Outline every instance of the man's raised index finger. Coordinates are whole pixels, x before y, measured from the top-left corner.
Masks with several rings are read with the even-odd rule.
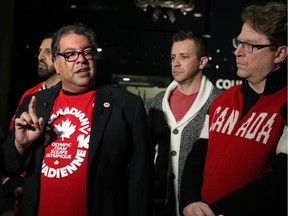
[[[35,114],[36,112],[36,96],[32,96],[32,97],[29,104],[28,111],[29,114]]]

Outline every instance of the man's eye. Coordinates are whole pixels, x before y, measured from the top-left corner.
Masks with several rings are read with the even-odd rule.
[[[86,50],[88,51],[84,51],[84,55],[92,55],[93,51],[91,50]]]
[[[53,52],[50,50],[46,49],[45,52],[47,54],[51,54]]]
[[[243,45],[248,47],[252,45],[251,44],[246,42],[242,43],[245,44]]]
[[[77,55],[77,53],[75,52],[67,52],[65,53],[65,57],[68,57],[66,58]]]

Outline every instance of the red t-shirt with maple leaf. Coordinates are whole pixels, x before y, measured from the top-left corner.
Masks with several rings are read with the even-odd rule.
[[[95,94],[95,90],[87,92],[83,94],[72,94],[66,93],[61,90],[55,101],[46,130],[46,144],[42,168],[41,179],[40,198],[38,216],[65,215],[73,216],[86,215],[86,183],[88,151],[91,125]]]

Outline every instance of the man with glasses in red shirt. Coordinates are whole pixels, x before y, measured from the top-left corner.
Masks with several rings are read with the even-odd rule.
[[[4,142],[4,153],[5,169],[10,176],[26,171],[23,194],[20,207],[20,215],[31,216],[37,215],[41,216],[62,215],[77,216],[81,215],[94,216],[116,216],[120,215],[131,216],[152,216],[153,151],[148,129],[148,120],[144,104],[141,97],[117,87],[108,85],[100,86],[96,79],[97,63],[97,45],[95,32],[86,25],[79,23],[63,26],[54,33],[52,44],[52,60],[57,73],[61,77],[61,81],[53,88],[37,92],[26,97],[16,113],[15,126]]]

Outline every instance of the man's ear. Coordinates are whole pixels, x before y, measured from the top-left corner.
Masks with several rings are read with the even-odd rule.
[[[277,64],[281,63],[283,61],[287,58],[288,51],[287,46],[279,46],[277,49],[275,56],[274,63]]]
[[[203,56],[202,58],[201,56],[199,67],[200,70],[204,69],[204,68],[208,62],[208,57],[207,56]]]
[[[58,69],[58,65],[57,60],[54,60],[53,63],[55,69],[57,74],[59,75],[61,73],[57,72],[60,71]]]

